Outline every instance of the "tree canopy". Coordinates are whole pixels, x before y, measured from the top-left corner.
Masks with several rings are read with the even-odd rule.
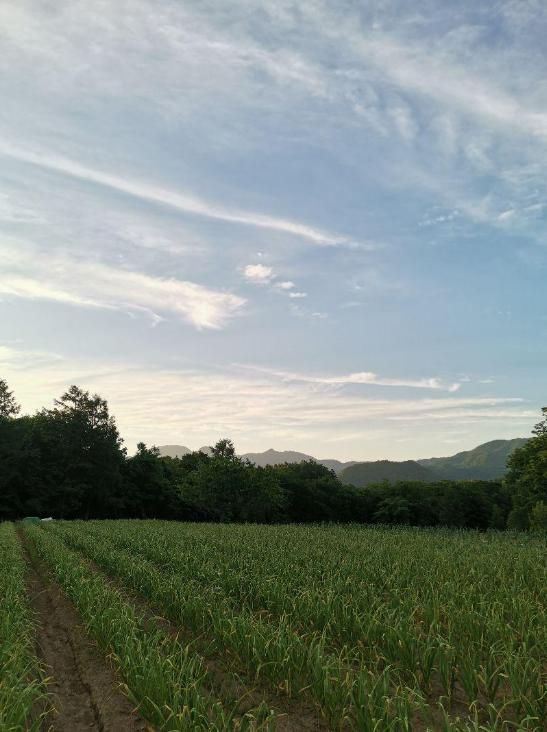
[[[15,399],[12,392],[10,392],[6,381],[0,378],[0,419],[5,419],[14,418],[20,411],[20,406]]]
[[[332,470],[312,460],[261,467],[237,455],[233,441],[223,438],[205,452],[192,452],[179,458],[161,457],[158,449],[139,442],[135,455],[128,456],[106,400],[73,385],[54,402],[53,408],[40,410],[34,415],[23,415],[5,380],[0,380],[0,520],[20,518],[25,515],[52,516],[59,518],[152,518],[249,522],[353,522],[410,524],[418,526],[451,526],[480,529],[524,528],[545,528],[547,521],[547,408],[534,431],[534,437],[512,455],[506,482],[481,480],[384,481],[359,487],[344,484]]]
[[[516,450],[510,457],[505,482],[513,497],[513,507],[508,520],[510,528],[520,529],[537,528],[547,529],[547,518],[545,508],[547,504],[547,407],[543,407],[542,412],[542,418],[535,426],[532,432],[534,436],[522,447]]]

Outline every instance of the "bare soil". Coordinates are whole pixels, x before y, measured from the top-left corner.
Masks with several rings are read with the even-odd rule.
[[[133,732],[142,731],[153,732],[153,728],[139,717],[130,701],[121,691],[120,682],[83,629],[76,609],[56,583],[50,580],[44,566],[25,549],[29,569],[27,579],[29,596],[37,618],[37,648],[50,678],[48,689],[52,697],[54,710],[44,721],[42,729],[57,732]]]

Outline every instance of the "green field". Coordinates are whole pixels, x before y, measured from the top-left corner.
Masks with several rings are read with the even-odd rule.
[[[55,708],[65,691],[43,702],[50,685],[40,680],[56,674],[55,659],[37,660],[32,641],[33,630],[49,623],[48,616],[32,617],[31,600],[25,596],[24,561],[32,565],[49,587],[58,587],[67,595],[120,686],[136,708],[145,728],[171,730],[277,729],[434,730],[543,730],[547,714],[546,667],[547,632],[546,613],[547,575],[545,540],[531,535],[369,527],[317,527],[191,524],[150,521],[95,521],[87,522],[53,522],[46,526],[0,526],[1,593],[4,599],[0,611],[0,730],[36,728],[41,712],[55,725]]]

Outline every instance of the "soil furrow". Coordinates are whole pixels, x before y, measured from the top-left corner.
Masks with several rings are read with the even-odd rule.
[[[27,579],[29,597],[37,619],[37,647],[49,677],[48,690],[51,695],[54,712],[43,722],[43,729],[58,732],[130,732],[143,731],[152,732],[153,728],[139,717],[129,699],[122,693],[114,671],[107,666],[103,658],[83,629],[77,610],[55,582],[50,579],[44,565],[27,550],[24,535],[20,535],[29,569]]]
[[[271,688],[250,679],[233,654],[225,653],[223,656],[209,652],[215,641],[202,634],[197,636],[189,630],[174,623],[159,613],[145,597],[131,590],[121,579],[107,572],[86,556],[84,552],[79,551],[85,563],[143,613],[145,622],[150,626],[160,627],[165,633],[178,639],[183,645],[188,644],[201,653],[212,685],[211,692],[225,699],[232,699],[235,704],[239,698],[239,712],[244,713],[264,701],[277,715],[275,729],[281,732],[326,732],[330,728],[316,705],[309,701],[288,697],[283,694],[276,694]]]

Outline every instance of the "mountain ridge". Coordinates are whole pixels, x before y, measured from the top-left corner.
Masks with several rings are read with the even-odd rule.
[[[261,467],[278,464],[313,460],[334,471],[339,477],[350,482],[345,474],[348,470],[352,480],[359,479],[359,473],[379,474],[387,476],[379,480],[499,479],[503,476],[508,456],[516,449],[526,443],[528,438],[494,439],[469,450],[461,451],[451,456],[437,457],[403,461],[382,460],[378,461],[342,461],[335,459],[321,459],[301,452],[289,450],[280,451],[270,448],[262,452],[249,452],[240,455]],[[192,452],[187,446],[171,444],[158,447],[161,457],[181,457]],[[198,449],[210,455],[210,447],[204,446]],[[365,466],[357,470],[352,470],[356,465]],[[371,482],[367,477],[366,482]]]
[[[422,459],[416,461],[421,465],[433,471],[436,475],[450,479],[465,479],[471,477],[479,479],[490,479],[501,478],[505,473],[507,459],[512,452],[525,444],[529,438],[515,438],[507,440],[492,440],[482,444],[470,450],[461,451],[452,456]]]

